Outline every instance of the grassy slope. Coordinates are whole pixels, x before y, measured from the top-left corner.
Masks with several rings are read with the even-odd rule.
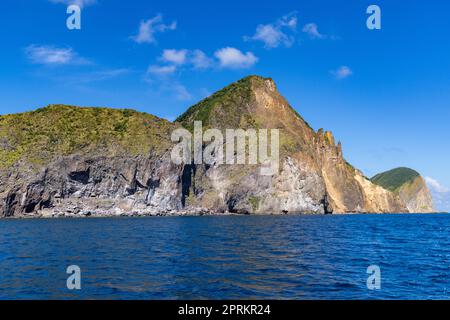
[[[239,119],[243,114],[243,107],[250,101],[252,93],[252,84],[263,85],[264,80],[272,80],[269,78],[265,78],[258,76],[252,75],[241,79],[216,92],[203,100],[187,109],[183,114],[176,119],[176,121],[181,123],[185,128],[192,129],[193,125],[193,121],[202,121],[204,127],[208,127],[212,125],[210,121],[213,115],[212,114],[217,108],[222,112],[215,112],[214,116],[216,123],[221,123],[229,126],[232,122],[238,122],[240,125]],[[307,122],[298,114],[296,110],[289,106],[289,107],[296,116],[306,123],[307,126],[311,128]],[[246,123],[253,127],[255,123]]]
[[[398,190],[401,186],[407,183],[411,182],[421,174],[409,168],[401,167],[385,172],[376,175],[370,180],[374,183],[381,186],[386,189],[394,192]]]
[[[0,168],[7,168],[19,160],[23,160],[36,165],[43,164],[56,156],[84,152],[104,153],[110,155],[121,153],[136,154],[146,154],[152,150],[159,152],[167,148],[173,124],[167,121],[148,114],[125,109],[95,108],[84,108],[61,105],[52,105],[30,112],[0,116]]]
[[[216,108],[222,110],[224,119],[214,119],[219,122],[228,123],[233,120],[238,121],[242,113],[243,102],[248,101],[251,95],[251,77],[247,77],[236,82],[218,91],[190,108],[175,120],[180,123],[185,127],[189,129],[193,129],[193,120],[202,121],[203,127],[206,128],[212,125],[211,121],[212,115]],[[216,112],[214,116],[216,118],[221,115]]]

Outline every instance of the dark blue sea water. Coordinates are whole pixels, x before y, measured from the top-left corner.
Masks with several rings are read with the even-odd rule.
[[[24,220],[0,220],[0,299],[105,299],[266,299],[427,299],[450,298],[450,215],[329,215],[325,216],[244,216],[176,217]],[[77,264],[81,269],[81,290],[69,291],[66,286],[66,267]],[[366,270],[369,265],[379,265],[381,272],[381,290],[369,290],[366,284],[367,276]]]

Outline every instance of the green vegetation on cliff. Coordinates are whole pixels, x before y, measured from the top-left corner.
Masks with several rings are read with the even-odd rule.
[[[204,128],[225,126],[228,128],[245,128],[249,127],[258,128],[258,124],[254,117],[258,115],[251,115],[246,108],[253,98],[254,88],[264,86],[265,80],[274,81],[270,78],[266,78],[254,75],[251,75],[239,80],[220,90],[191,107],[175,120],[182,124],[185,128],[192,129],[194,121],[202,121]],[[290,110],[309,127],[309,124],[289,105]]]
[[[414,179],[420,176],[418,172],[412,169],[404,167],[400,167],[395,169],[378,174],[374,176],[371,180],[374,183],[381,186],[386,189],[394,192],[407,183],[414,181]]]
[[[240,109],[245,105],[244,102],[250,100],[251,96],[251,79],[259,81],[261,78],[254,76],[250,76],[235,82],[201,101],[195,105],[190,107],[187,111],[177,118],[176,121],[181,123],[185,127],[192,130],[194,121],[202,121],[203,127],[206,128],[213,125],[212,121],[219,123],[230,124],[230,122],[239,122],[243,112],[244,111]],[[214,119],[212,114],[215,110],[214,109],[220,110],[220,112],[215,112]]]
[[[101,214],[115,208],[124,212],[165,213],[202,208],[210,212],[263,213],[384,212],[408,212],[400,198],[361,179],[359,172],[342,158],[342,145],[337,145],[331,132],[313,131],[278,91],[275,83],[269,78],[250,76],[234,83],[191,107],[173,123],[148,114],[127,109],[85,108],[62,105],[53,105],[30,112],[0,116],[0,216],[19,216],[31,214],[59,215],[73,212],[73,208],[91,209]],[[173,130],[182,126],[191,129],[195,120],[203,120],[203,128],[232,129],[268,129],[261,134],[272,134],[273,129],[279,130],[280,175],[269,178],[261,176],[258,165],[220,166],[199,165],[173,166],[163,154],[175,145],[170,140]],[[395,188],[406,180],[397,178],[386,181],[386,188]],[[424,201],[416,201],[416,207],[421,208],[428,201],[424,195]],[[270,138],[269,152],[275,150]],[[412,188],[408,195],[416,191]]]
[[[51,105],[31,112],[0,116],[0,168],[6,168],[21,160],[38,165],[45,163],[57,156],[62,156],[83,152],[104,153],[110,155],[125,153],[134,155],[141,154],[146,154],[152,150],[158,152],[169,146],[170,133],[173,127],[172,123],[149,114],[126,109],[96,108],[85,108],[62,105]]]

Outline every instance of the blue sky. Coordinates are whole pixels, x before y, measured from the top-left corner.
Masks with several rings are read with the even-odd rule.
[[[129,107],[172,119],[203,97],[248,74],[256,74],[274,78],[281,92],[293,106],[315,129],[324,128],[333,132],[337,140],[342,140],[345,157],[368,176],[398,166],[408,166],[437,181],[443,191],[450,191],[450,173],[448,168],[450,134],[448,128],[450,117],[450,4],[443,1],[367,1],[284,1],[159,1],[78,0],[82,5],[81,30],[68,30],[66,26],[66,8],[69,0],[4,0],[0,16],[0,35],[3,43],[0,52],[0,114],[31,110],[51,103],[60,103],[87,106]],[[366,26],[366,8],[371,4],[379,4],[382,14],[382,30],[368,30]]]

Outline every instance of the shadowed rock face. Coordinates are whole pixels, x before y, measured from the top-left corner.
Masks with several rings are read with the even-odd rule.
[[[331,132],[314,131],[294,110],[278,92],[275,84],[271,79],[249,76],[227,87],[189,109],[173,123],[145,114],[129,110],[52,106],[29,113],[0,116],[0,215],[8,217],[33,216],[77,216],[135,214],[193,214],[233,212],[258,214],[376,212],[409,212],[398,195],[374,184],[344,160],[340,143],[336,144]],[[175,165],[170,158],[170,150],[174,144],[170,141],[171,131],[182,126],[191,130],[195,120],[203,121],[203,128],[232,129],[280,129],[280,162],[278,174],[270,176],[261,176],[259,165],[205,165],[195,164]]]
[[[184,167],[174,165],[170,160],[170,134],[177,126],[166,121],[153,116],[129,110],[120,110],[100,108],[81,108],[65,106],[50,106],[33,112],[0,117],[0,139],[8,141],[9,149],[0,149],[0,216],[12,217],[31,216],[77,216],[129,214],[162,214],[182,209],[182,184],[180,178]]]
[[[182,209],[180,175],[183,168],[175,166],[167,159],[153,159],[145,157],[113,157],[78,155],[61,158],[55,161],[39,172],[22,174],[11,176],[2,181],[3,185],[16,186],[3,194],[4,198],[0,207],[3,216],[23,216],[39,214],[46,215],[90,215],[134,213],[156,214]]]

